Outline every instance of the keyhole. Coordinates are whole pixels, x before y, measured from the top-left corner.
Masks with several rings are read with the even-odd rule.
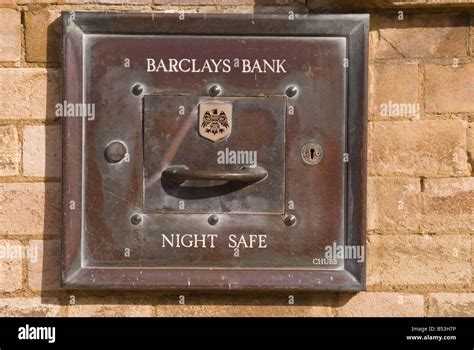
[[[323,153],[322,149],[320,145],[313,142],[309,142],[305,144],[304,144],[301,151],[301,155],[304,162],[308,164],[313,165],[317,164],[321,161]]]

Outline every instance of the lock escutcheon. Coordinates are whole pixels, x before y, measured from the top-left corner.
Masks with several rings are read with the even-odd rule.
[[[306,164],[311,165],[315,165],[320,163],[323,157],[323,150],[321,145],[314,142],[308,142],[303,145],[303,146],[301,150],[301,155],[302,159]]]

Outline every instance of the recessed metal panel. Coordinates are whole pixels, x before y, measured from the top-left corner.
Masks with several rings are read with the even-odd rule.
[[[144,96],[144,210],[150,213],[209,213],[245,213],[250,214],[269,213],[284,214],[285,168],[285,139],[286,99],[282,97],[250,98],[251,97],[217,98],[190,96]],[[183,168],[190,174],[201,173],[201,179],[175,179],[165,170]],[[263,174],[262,178],[256,178],[252,181],[246,181],[246,174],[258,174],[259,169]],[[232,181],[225,175],[242,173],[238,180]]]
[[[301,15],[290,21],[286,15],[186,15],[184,22],[175,14],[105,14],[76,12],[72,18],[69,13],[63,13],[63,97],[68,103],[94,106],[94,117],[64,118],[63,251],[62,281],[67,287],[118,288],[361,290],[365,283],[365,163],[367,43],[368,17],[364,15]],[[336,254],[341,250],[359,253],[354,256]]]

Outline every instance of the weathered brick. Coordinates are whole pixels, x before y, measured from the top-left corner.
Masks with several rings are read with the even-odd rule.
[[[368,285],[398,286],[413,285],[462,285],[471,283],[471,248],[470,235],[441,235],[437,236],[419,235],[369,235],[367,252],[368,252],[367,266]]]
[[[425,111],[428,113],[449,113],[474,112],[474,63],[461,65],[456,68],[452,66],[427,65],[425,68]]]
[[[474,123],[469,123],[468,131],[467,144],[468,153],[471,161],[471,164],[474,159]]]
[[[59,72],[55,69],[33,68],[17,69],[19,68],[2,68],[0,71],[0,96],[7,96],[9,97],[0,99],[0,119],[42,119],[55,117],[55,104],[60,101],[59,92]]]
[[[380,59],[395,59],[400,58],[400,54],[384,39],[380,35],[379,30],[377,26],[377,18],[374,14],[371,19],[371,29],[369,33],[369,62],[374,62]]]
[[[37,252],[37,257],[36,261],[29,259],[28,262],[28,287],[33,290],[55,290],[60,288],[59,278],[60,274],[59,268],[60,264],[60,245],[58,240],[34,240],[30,241],[29,250]]]
[[[0,176],[10,176],[18,174],[20,157],[20,146],[18,140],[18,135],[17,130],[15,126],[0,126]]]
[[[424,209],[423,219],[421,225],[422,230],[426,232],[457,233],[463,232],[470,233],[474,232],[474,177],[466,177],[463,178],[429,179],[425,181],[424,191],[423,195]]]
[[[20,12],[10,9],[0,9],[0,61],[7,61],[11,62],[20,60],[21,48],[21,17]]]
[[[457,176],[470,175],[471,168],[467,160],[466,122],[459,120],[427,120],[422,121],[373,122],[369,124],[368,168],[371,175],[386,175],[445,176]]]
[[[469,34],[469,18],[467,15],[449,14],[415,14],[403,13],[403,20],[399,20],[399,15],[397,11],[390,15],[381,15],[377,16],[377,22],[379,34],[378,39],[374,44],[375,48],[375,57],[383,59],[404,58],[449,57],[461,57],[467,55],[467,41]]]
[[[38,11],[27,11],[25,17],[25,29],[26,51],[26,60],[29,62],[58,62],[60,58],[60,34],[61,30],[60,15],[60,11],[44,10]]]
[[[382,0],[385,1],[385,2],[401,6],[412,5],[420,5],[424,7],[432,6],[449,5],[454,5],[473,4],[474,2],[473,0]]]
[[[0,222],[3,223],[0,227],[0,234],[38,235],[39,234],[58,234],[59,228],[60,185],[56,183],[6,183],[0,185]]]
[[[149,317],[153,316],[153,307],[151,301],[147,300],[142,300],[138,298],[129,299],[121,298],[120,299],[111,297],[103,298],[82,298],[76,297],[75,302],[77,304],[68,306],[68,316],[79,317]]]
[[[25,176],[57,177],[61,177],[61,131],[59,126],[25,126],[23,133],[23,172]]]
[[[261,6],[266,5],[285,5],[304,4],[304,0],[180,0],[178,5],[219,5],[232,6],[253,5],[257,5]],[[153,3],[157,5],[162,5],[166,4],[171,5],[176,5],[176,0],[153,0]]]
[[[375,64],[369,66],[369,114],[376,117],[393,120],[402,119],[418,119],[420,115],[419,105],[419,66],[411,64]],[[405,107],[413,108],[410,110]]]
[[[337,308],[337,316],[348,317],[420,317],[424,315],[424,299],[422,295],[405,294],[397,293],[388,293],[382,292],[378,293],[368,292],[364,292],[349,296],[345,294],[340,295],[339,302],[342,305]]]
[[[38,297],[26,298],[23,297],[19,298],[4,298],[0,299],[0,316],[5,317],[49,317],[60,316],[60,306],[56,298],[44,297]]]
[[[343,8],[347,9],[350,4],[350,8],[367,8],[367,6],[373,5],[376,0],[351,0],[349,5],[348,0],[307,0],[308,6],[313,9],[326,9],[337,8]]]
[[[474,317],[474,293],[434,293],[429,295],[429,316],[442,317]]]
[[[367,209],[367,222],[368,230],[378,230],[402,232],[400,231],[414,232],[418,230],[419,221],[421,217],[422,205],[420,180],[412,178],[377,178],[368,178],[368,197],[367,202],[370,204]]]
[[[187,316],[198,317],[254,317],[258,316],[271,317],[283,316],[288,317],[323,316],[334,316],[334,293],[318,293],[314,294],[302,293],[292,293],[286,294],[274,293],[263,298],[247,293],[236,294],[235,292],[231,294],[228,293],[211,295],[207,294],[199,294],[183,295],[184,299],[178,298],[178,296],[170,296],[161,300],[156,307],[158,317],[183,317]]]
[[[54,4],[61,3],[62,0],[17,0],[16,2],[19,4]]]
[[[21,242],[10,240],[0,240],[0,291],[7,292],[13,292],[22,288],[22,252],[23,250]],[[6,221],[1,221],[2,223],[6,223]],[[1,304],[0,306],[0,314],[1,312]]]
[[[473,56],[474,54],[474,14],[471,14],[471,18],[470,33],[470,55]]]
[[[56,3],[63,1],[61,0],[0,0],[0,4],[15,4],[19,5],[38,4],[58,4]]]
[[[66,4],[85,4],[89,3],[110,4],[128,4],[132,5],[137,4],[149,4],[151,0],[64,0],[62,1]]]
[[[160,317],[314,317],[333,316],[332,308],[325,306],[299,306],[295,305],[283,306],[257,305],[229,305],[159,305],[157,308],[157,316]]]

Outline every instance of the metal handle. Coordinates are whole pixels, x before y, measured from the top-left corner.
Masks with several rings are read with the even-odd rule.
[[[264,168],[260,167],[251,168],[249,167],[245,167],[238,171],[226,172],[221,172],[202,170],[191,170],[187,167],[183,165],[174,165],[167,168],[163,171],[162,175],[175,181],[181,183],[187,180],[214,180],[235,181],[246,182],[250,183],[259,181],[265,178],[268,173]]]

